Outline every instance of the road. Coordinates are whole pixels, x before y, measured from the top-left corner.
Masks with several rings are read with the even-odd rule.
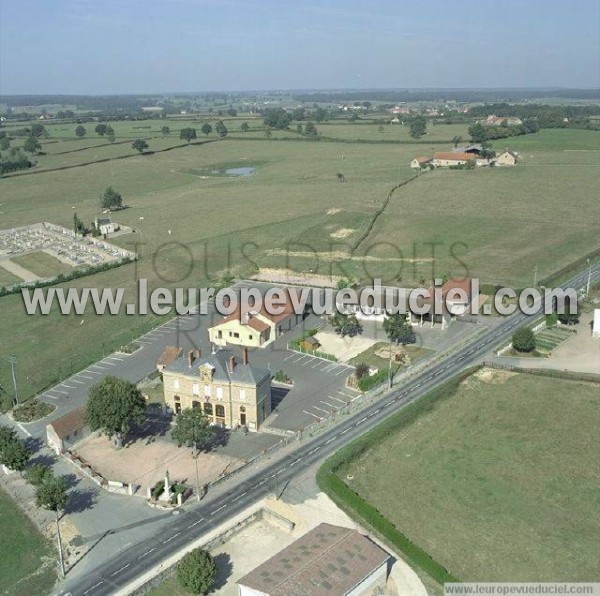
[[[498,325],[398,387],[394,388],[379,400],[352,415],[342,418],[338,423],[311,439],[305,439],[291,445],[292,449],[273,456],[272,461],[267,462],[254,472],[223,482],[200,503],[188,506],[186,511],[174,517],[167,527],[162,526],[157,532],[154,539],[135,544],[81,577],[68,578],[61,587],[75,596],[92,596],[115,593],[187,544],[199,538],[274,491],[276,485],[281,486],[305,469],[331,455],[342,446],[353,440],[408,404],[418,399],[438,385],[452,378],[467,367],[480,363],[491,348],[507,340],[516,328],[531,318],[518,311]],[[583,287],[587,279],[587,270],[568,282],[563,287]],[[600,280],[600,264],[592,268],[592,282]]]

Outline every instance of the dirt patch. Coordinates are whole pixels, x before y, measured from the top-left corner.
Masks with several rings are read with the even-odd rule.
[[[264,281],[281,284],[301,285],[305,285],[324,288],[330,288],[335,287],[338,281],[342,279],[340,276],[330,276],[314,274],[301,273],[287,269],[260,268],[259,273],[253,275],[251,279],[259,281]]]
[[[502,371],[491,369],[484,368],[476,372],[473,377],[482,382],[489,384],[501,384],[506,382],[510,378],[514,376],[519,373],[507,371]]]
[[[326,211],[327,216],[328,215],[334,215],[343,211],[343,209],[339,208],[331,208]]]
[[[335,239],[341,239],[346,238],[353,234],[356,230],[355,229],[347,228],[342,228],[331,234],[329,236]]]
[[[195,484],[195,463],[189,449],[179,448],[174,444],[162,439],[158,439],[148,444],[142,440],[118,450],[107,437],[92,435],[79,443],[74,451],[85,459],[101,474],[107,479],[140,485],[142,491],[163,479],[167,469],[173,480]],[[200,453],[198,462],[200,473],[200,482],[204,484],[216,480],[220,475],[230,472],[244,463],[234,458],[211,453]]]
[[[389,262],[398,262],[415,263],[432,262],[433,258],[415,258],[389,257],[378,257],[371,255],[353,255],[347,251],[330,251],[326,252],[298,251],[290,251],[289,249],[275,248],[267,251],[267,255],[272,256],[305,257],[304,258],[318,259],[324,261],[339,261],[350,260],[354,261]]]

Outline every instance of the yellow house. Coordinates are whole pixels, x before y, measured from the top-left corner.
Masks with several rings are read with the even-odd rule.
[[[413,169],[420,169],[426,167],[432,160],[432,158],[424,157],[416,157],[411,161],[410,166]]]
[[[290,294],[291,290],[285,290],[285,304],[278,302],[272,304],[283,311],[278,314],[271,314],[267,305],[263,303],[259,311],[247,305],[238,307],[236,311],[221,320],[208,329],[209,338],[212,343],[219,346],[230,344],[252,347],[265,347],[285,332],[290,330],[302,321],[304,313],[295,313]]]
[[[176,359],[163,369],[163,382],[165,402],[176,414],[187,408],[201,409],[213,424],[228,428],[245,427],[252,431],[258,430],[263,422],[271,414],[271,372],[249,364],[247,348],[244,348],[241,362],[228,350],[218,350],[203,358],[199,350],[192,350]]]
[[[496,165],[503,166],[513,166],[517,164],[518,154],[509,150],[507,150],[502,153],[496,157]]]

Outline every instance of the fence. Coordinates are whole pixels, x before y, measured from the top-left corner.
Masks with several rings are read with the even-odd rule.
[[[500,370],[504,370],[535,375],[561,379],[588,382],[600,384],[600,375],[592,373],[580,373],[568,371],[562,371],[557,369],[537,368],[527,368],[506,364],[494,362],[484,362],[482,366],[489,368]]]
[[[313,357],[334,362],[337,362],[337,359],[334,355],[323,352],[316,350],[308,350],[301,347],[293,343],[287,343],[287,348],[289,351],[293,351],[313,356]]]

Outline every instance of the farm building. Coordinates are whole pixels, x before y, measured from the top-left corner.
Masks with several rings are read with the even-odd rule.
[[[455,147],[452,149],[453,153],[468,153],[478,155],[480,155],[483,149],[482,145],[477,143],[462,147]]]
[[[331,594],[360,595],[383,594],[387,579],[389,556],[386,552],[367,537],[354,530],[326,523],[322,523],[243,577],[238,582],[238,596],[278,596],[301,595],[323,596]]]
[[[87,435],[89,430],[85,422],[85,408],[79,408],[49,423],[46,427],[47,442],[50,448],[58,454],[64,453],[75,443],[81,440]]]
[[[507,150],[497,156],[495,161],[496,165],[501,166],[512,166],[516,165],[518,158],[518,154],[512,151]]]
[[[411,161],[410,166],[413,169],[419,169],[427,166],[432,160],[432,158],[424,157],[419,157],[415,158]]]
[[[434,154],[433,163],[434,167],[444,167],[464,165],[465,164],[476,159],[476,155],[472,153],[444,152],[439,152]]]
[[[248,305],[241,305],[231,314],[225,317],[208,329],[210,342],[223,347],[226,343],[253,347],[265,347],[285,332],[290,330],[303,320],[304,315],[295,313],[291,295],[294,290],[285,289],[283,304],[274,298],[271,307],[267,309],[264,301],[259,311]],[[271,314],[274,308],[281,309],[280,314]]]
[[[201,409],[212,424],[228,428],[245,427],[252,431],[258,430],[264,421],[271,414],[271,371],[249,364],[247,348],[244,348],[241,363],[229,350],[218,350],[203,358],[199,350],[190,350],[186,355],[181,355],[163,369],[163,381],[165,402],[176,414],[187,408]]]
[[[522,120],[520,118],[511,116],[505,117],[499,117],[493,114],[488,116],[485,120],[480,120],[479,123],[489,126],[501,126],[504,122],[508,126],[514,126],[522,124]]]
[[[111,218],[99,218],[97,217],[94,223],[95,227],[99,230],[100,234],[105,235],[109,235],[107,234],[113,233],[118,230],[118,225],[112,222]]]

